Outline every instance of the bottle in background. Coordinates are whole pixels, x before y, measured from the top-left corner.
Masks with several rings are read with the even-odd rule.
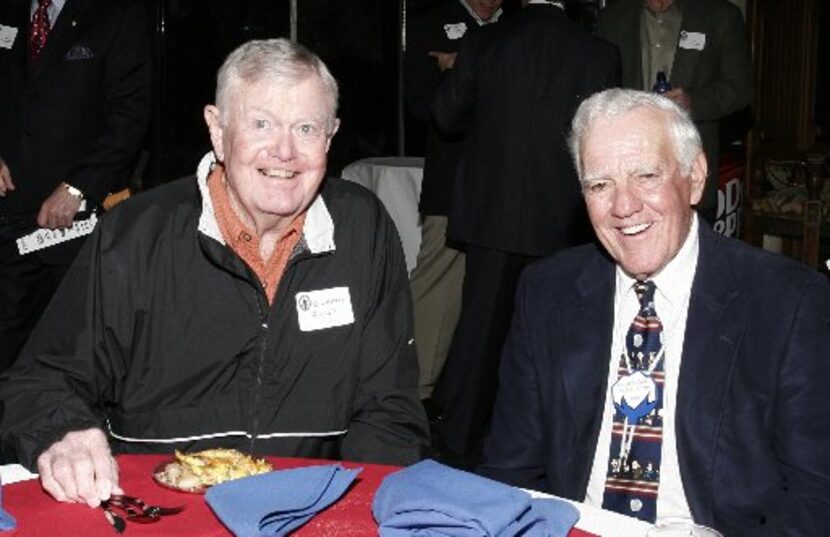
[[[667,79],[665,71],[658,71],[656,77],[656,81],[652,89],[652,91],[659,94],[663,94],[672,89],[670,83]]]

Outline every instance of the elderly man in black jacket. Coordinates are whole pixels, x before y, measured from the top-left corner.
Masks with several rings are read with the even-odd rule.
[[[416,392],[417,372],[405,261],[394,225],[376,198],[361,187],[325,175],[328,149],[337,128],[337,83],[320,59],[301,45],[278,39],[246,43],[232,53],[219,71],[216,104],[204,108],[214,150],[199,165],[196,179],[179,180],[126,201],[107,215],[89,239],[15,367],[0,379],[2,447],[39,471],[44,488],[60,501],[81,501],[94,506],[120,488],[114,452],[164,452],[229,447],[257,453],[404,464],[418,460],[427,443],[426,420]]]

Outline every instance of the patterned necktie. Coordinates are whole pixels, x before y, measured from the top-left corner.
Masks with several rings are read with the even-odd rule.
[[[39,4],[33,16],[30,31],[29,49],[30,55],[30,59],[33,63],[38,57],[45,45],[51,27],[48,12],[48,7],[52,4],[52,0],[39,0]]]
[[[620,513],[654,523],[656,515],[656,504],[661,464],[663,389],[664,378],[663,365],[663,326],[654,309],[655,284],[651,281],[635,283],[634,288],[640,303],[640,309],[626,334],[625,353],[621,356],[618,371],[618,381],[612,388],[612,397],[616,411],[614,416],[608,469],[602,507]]]

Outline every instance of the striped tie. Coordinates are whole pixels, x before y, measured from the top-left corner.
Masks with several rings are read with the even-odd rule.
[[[660,472],[662,437],[662,398],[664,377],[663,366],[663,326],[654,309],[655,284],[651,281],[635,283],[634,288],[640,303],[640,309],[626,335],[625,345],[626,353],[621,356],[618,371],[618,381],[612,388],[612,396],[616,410],[614,415],[609,462],[602,507],[620,513],[653,523],[656,517],[656,503]]]

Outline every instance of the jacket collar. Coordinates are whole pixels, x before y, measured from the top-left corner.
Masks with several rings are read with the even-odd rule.
[[[334,239],[334,224],[330,214],[321,194],[318,194],[307,210],[306,217],[303,228],[303,243],[312,254],[317,254],[336,250]],[[214,209],[207,185],[207,178],[216,160],[213,152],[209,152],[201,160],[197,168],[196,177],[202,200],[202,211],[199,219],[198,230],[205,235],[224,245],[226,244],[219,228]]]
[[[715,448],[718,434],[718,425],[742,334],[747,328],[745,320],[737,318],[733,313],[739,294],[739,280],[726,240],[702,223],[698,226],[699,255],[689,303],[682,363],[678,389],[676,419],[677,448],[683,484],[689,506],[695,519],[711,526],[714,518],[712,480]],[[599,246],[598,254],[590,258],[575,283],[576,296],[574,304],[561,308],[570,312],[559,319],[562,334],[571,344],[571,352],[563,353],[564,386],[574,422],[589,427],[596,447],[602,416],[602,405],[596,402],[605,396],[613,323],[613,302],[615,287],[615,265]],[[584,483],[574,484],[574,497],[584,498],[594,453],[590,452],[577,461],[583,468]]]
[[[607,383],[614,314],[615,265],[600,245],[596,245],[595,254],[586,259],[583,269],[575,282],[574,304],[562,304],[557,322],[561,340],[569,342],[569,351],[561,354],[562,360],[563,389],[566,393],[571,420],[582,432],[575,432],[596,447],[602,419]],[[594,453],[589,450],[581,450],[572,461],[581,468],[572,474],[581,477],[582,482],[563,484],[571,491],[574,498],[582,499],[586,494]]]

